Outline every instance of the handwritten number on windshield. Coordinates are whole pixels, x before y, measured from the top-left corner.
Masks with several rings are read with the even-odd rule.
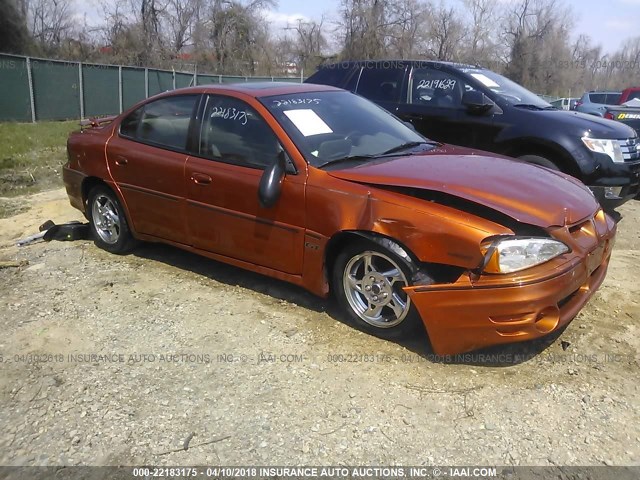
[[[307,99],[301,98],[295,99],[276,100],[273,101],[275,107],[279,107],[283,106],[302,105],[317,105],[321,103],[321,99]]]

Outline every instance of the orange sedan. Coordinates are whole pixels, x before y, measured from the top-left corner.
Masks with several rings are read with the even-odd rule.
[[[117,117],[94,122],[87,128],[70,136],[64,180],[71,203],[88,217],[97,246],[114,253],[127,252],[138,241],[163,242],[227,263],[297,284],[322,297],[333,293],[357,328],[388,338],[415,333],[423,323],[436,354],[455,354],[486,346],[537,338],[567,325],[604,280],[614,240],[616,223],[603,212],[587,187],[561,173],[487,153],[439,144],[424,138],[394,116],[359,96],[332,87],[270,83],[197,87],[173,91],[145,100]]]

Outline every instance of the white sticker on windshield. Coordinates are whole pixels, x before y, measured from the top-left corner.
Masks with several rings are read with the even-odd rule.
[[[306,137],[322,134],[333,133],[333,131],[312,109],[298,109],[296,110],[292,110],[284,111],[284,113],[292,122],[301,133]]]
[[[497,88],[500,86],[491,79],[485,75],[480,73],[471,73],[471,77],[472,76],[478,80],[484,85],[490,88]]]

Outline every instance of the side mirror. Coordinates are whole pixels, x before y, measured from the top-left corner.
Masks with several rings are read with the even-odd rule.
[[[278,200],[280,196],[282,188],[282,183],[285,176],[287,160],[285,151],[281,150],[277,157],[276,161],[274,162],[265,169],[260,181],[258,189],[258,196],[260,204],[262,208],[270,208],[274,206]]]
[[[492,109],[495,105],[495,103],[483,93],[479,91],[474,90],[472,91],[466,91],[463,95],[462,100],[462,104],[466,107],[468,111],[472,113],[483,114],[487,112]]]

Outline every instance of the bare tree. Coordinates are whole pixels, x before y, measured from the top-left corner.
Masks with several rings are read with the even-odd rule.
[[[569,35],[571,26],[568,21],[571,17],[570,11],[560,0],[520,0],[507,12],[505,20],[507,25],[503,37],[510,52],[510,58],[506,68],[506,74],[515,81],[537,90],[545,88],[549,91],[559,88],[562,81],[561,76],[567,72],[563,62],[569,61],[571,55],[569,41]]]
[[[286,37],[281,40],[281,50],[287,59],[291,58],[303,71],[310,71],[323,60],[323,52],[327,45],[327,41],[324,32],[324,16],[318,22],[299,19],[296,25],[287,27],[286,30],[295,32],[294,38]]]
[[[463,56],[463,60],[470,63],[488,65],[494,66],[500,57],[499,46],[494,20],[498,14],[498,8],[494,0],[462,0],[466,11],[468,12],[469,22],[467,30],[466,46]]]
[[[257,66],[256,53],[261,50],[260,41],[268,37],[268,27],[261,14],[266,8],[275,6],[274,0],[253,0],[246,2],[238,0],[214,0],[208,15],[208,21],[205,26],[208,42],[213,50],[214,56],[213,61],[218,72],[223,73],[230,72],[248,74],[254,74]]]
[[[457,11],[452,7],[448,7],[442,2],[438,7],[434,9],[428,19],[427,25],[428,25],[427,55],[434,59],[452,61],[461,59],[463,41],[467,35],[466,28]]]
[[[193,43],[193,39],[197,21],[201,10],[202,0],[168,0],[167,4],[162,16],[168,28],[169,42],[174,53],[179,53],[187,46]]]
[[[72,34],[74,26],[73,15],[74,11],[72,5],[71,0],[30,0],[22,2],[22,10],[26,12],[30,34],[35,41],[38,48],[43,54],[54,54],[56,49],[60,47],[65,39]]]
[[[418,0],[398,0],[390,4],[389,9],[391,15],[395,20],[389,29],[388,34],[389,39],[388,46],[390,52],[394,57],[398,57],[402,59],[412,58],[418,56],[424,49],[424,43],[425,37],[424,26],[427,21],[431,6],[426,2]]]

